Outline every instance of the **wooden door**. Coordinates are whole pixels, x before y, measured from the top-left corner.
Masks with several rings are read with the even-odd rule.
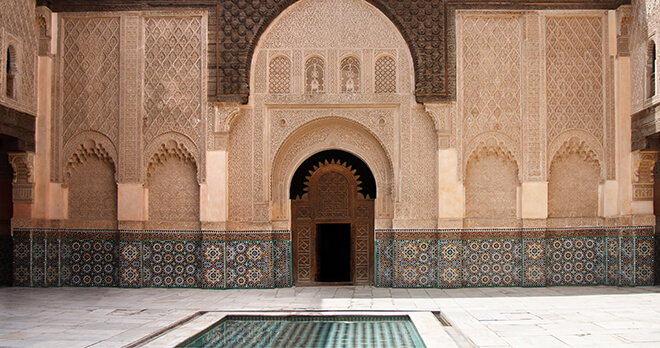
[[[292,201],[292,222],[294,282],[297,286],[306,285],[317,285],[326,284],[319,279],[319,251],[317,226],[323,224],[350,224],[351,247],[350,260],[350,281],[346,284],[363,285],[373,283],[374,199],[365,198],[361,193],[359,176],[355,175],[355,171],[343,164],[333,161],[326,161],[314,167],[307,178],[306,193],[301,197]]]

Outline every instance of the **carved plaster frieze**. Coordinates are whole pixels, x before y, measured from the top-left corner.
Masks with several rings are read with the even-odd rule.
[[[347,119],[357,123],[369,130],[388,152],[392,153],[395,136],[394,132],[395,122],[395,113],[396,109],[390,108],[351,109],[274,109],[270,110],[270,144],[269,144],[271,155],[275,154],[289,137],[299,129],[312,122],[322,119]]]

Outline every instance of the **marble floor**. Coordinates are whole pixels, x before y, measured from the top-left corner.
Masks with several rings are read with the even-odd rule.
[[[590,346],[613,347],[660,347],[660,287],[605,287],[488,288],[438,289],[398,289],[367,287],[338,287],[328,286],[257,290],[220,290],[151,288],[133,289],[105,288],[18,288],[8,287],[0,288],[0,347],[103,347],[170,346],[203,329],[227,313],[256,314],[358,314],[381,315],[403,312],[410,315],[427,346],[530,347],[586,347]],[[435,319],[439,314],[443,319],[444,325]]]

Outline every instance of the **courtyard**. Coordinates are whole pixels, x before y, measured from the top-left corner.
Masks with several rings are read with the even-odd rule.
[[[173,346],[209,325],[223,313],[244,314],[316,314],[320,315],[339,314],[379,315],[406,314],[411,317],[428,347],[460,347],[523,347],[527,346],[578,347],[598,346],[605,347],[651,347],[660,345],[660,287],[616,287],[604,286],[524,288],[514,287],[445,289],[403,289],[362,286],[324,286],[253,290],[221,290],[145,288],[137,289],[63,287],[59,288],[38,288],[0,287],[0,347],[98,347]],[[437,316],[442,317],[444,324],[437,320]]]

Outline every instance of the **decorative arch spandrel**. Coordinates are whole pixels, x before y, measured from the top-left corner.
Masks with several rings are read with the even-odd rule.
[[[290,218],[288,208],[290,182],[296,170],[307,158],[316,153],[330,149],[342,150],[353,154],[358,157],[368,165],[374,175],[379,196],[376,200],[376,218],[387,219],[393,218],[393,201],[397,194],[394,184],[395,178],[393,167],[389,155],[378,140],[363,127],[348,120],[340,119],[321,119],[310,123],[299,129],[288,138],[277,151],[273,158],[271,179],[269,188],[272,205],[271,220],[278,221],[286,221]]]

